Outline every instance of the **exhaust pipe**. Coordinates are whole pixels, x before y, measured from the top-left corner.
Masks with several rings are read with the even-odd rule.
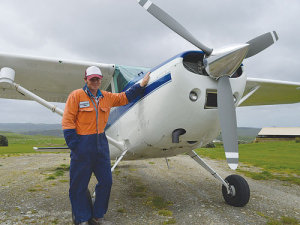
[[[179,143],[179,136],[185,134],[186,132],[186,130],[181,128],[177,129],[175,129],[172,133],[172,143]]]

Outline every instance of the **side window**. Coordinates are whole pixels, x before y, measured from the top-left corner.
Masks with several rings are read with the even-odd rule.
[[[128,84],[131,81],[137,77],[139,73],[149,71],[149,69],[147,68],[138,67],[126,66],[116,65],[113,77],[112,89],[115,89],[115,93],[119,93],[123,91],[123,90]]]
[[[109,85],[106,89],[106,91],[111,92],[112,92],[112,87],[110,83]]]
[[[122,91],[126,86],[128,83],[128,82],[124,77],[120,70],[116,71],[115,70],[114,79],[115,92],[118,93],[122,92]]]

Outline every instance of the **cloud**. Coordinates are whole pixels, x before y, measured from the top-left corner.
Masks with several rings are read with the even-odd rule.
[[[68,0],[48,0],[44,1],[32,0],[23,1],[12,0],[1,2],[0,15],[0,51],[5,52],[77,60],[149,67],[153,67],[181,52],[196,48],[155,19],[140,6],[135,0],[129,1],[109,0],[111,1],[97,0],[76,1]],[[300,14],[300,2],[296,0],[285,1],[279,0],[268,1],[252,0],[227,0],[198,1],[190,0],[183,1],[163,0],[152,0],[159,6],[175,18],[203,43],[208,46],[214,48],[229,44],[242,43],[269,31],[276,30],[279,36],[279,41],[273,46],[256,56],[244,61],[248,76],[253,77],[286,80],[300,82],[300,76],[298,68],[300,47],[298,43]],[[45,122],[40,115],[46,115],[47,110],[40,113],[41,108],[27,101],[20,101],[17,105],[14,100],[1,100],[0,122],[11,116],[16,120],[21,117],[26,121]],[[240,124],[250,125],[253,123],[247,123],[248,118],[257,119],[253,115],[261,110],[251,107],[246,110],[237,110],[243,120]],[[293,106],[278,106],[280,108],[264,108],[268,113],[281,118],[280,112],[281,107],[289,112],[300,109],[298,104],[298,108]],[[21,114],[16,105],[31,109]],[[270,117],[271,123],[278,124],[276,117]],[[57,119],[50,117],[46,119],[57,123]],[[286,124],[290,124],[291,119],[285,117]],[[4,107],[11,112],[4,111]]]

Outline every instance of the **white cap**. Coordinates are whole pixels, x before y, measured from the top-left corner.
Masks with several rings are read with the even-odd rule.
[[[90,66],[92,67],[88,67],[85,72],[85,78],[87,78],[89,80],[94,77],[97,77],[101,79],[103,78],[103,76],[101,71],[98,67],[94,66]]]

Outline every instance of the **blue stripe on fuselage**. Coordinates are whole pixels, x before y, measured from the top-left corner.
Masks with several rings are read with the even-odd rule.
[[[151,84],[146,87],[145,90],[144,94],[139,97],[132,102],[124,106],[118,107],[111,111],[106,128],[104,129],[107,130],[111,126],[118,120],[132,107],[138,102],[154,91],[171,81],[171,75],[170,73],[157,80]],[[205,54],[201,51],[186,51],[181,53],[180,53],[171,58],[155,67],[150,70],[150,72],[152,72],[163,66],[173,60],[177,58],[183,58],[187,55],[196,53]],[[143,75],[138,75],[137,77],[130,81],[122,91],[124,92],[136,83],[142,79],[143,79],[146,74],[141,74]]]
[[[117,121],[129,110],[136,104],[143,99],[153,92],[160,88],[171,81],[171,75],[169,72],[168,74],[159,79],[155,81],[149,85],[144,89],[144,93],[131,102],[126,105],[115,108],[110,114],[109,117],[105,130],[109,129],[110,125],[111,126]]]

